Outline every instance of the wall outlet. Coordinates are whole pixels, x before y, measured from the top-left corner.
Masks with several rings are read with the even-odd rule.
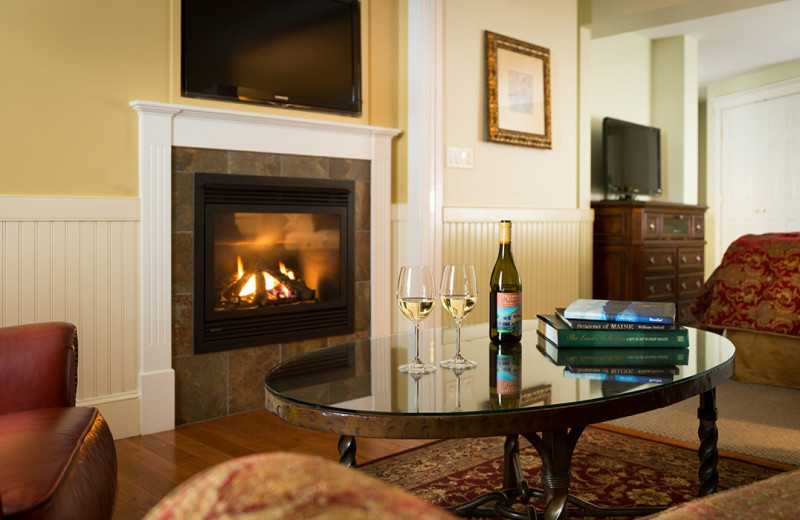
[[[450,168],[473,169],[473,149],[464,147],[446,146],[446,155],[447,157],[446,164]]]

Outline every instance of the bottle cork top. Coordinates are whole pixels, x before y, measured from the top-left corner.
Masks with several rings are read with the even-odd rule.
[[[511,220],[501,220],[500,223],[500,243],[505,244],[509,244],[511,240]]]

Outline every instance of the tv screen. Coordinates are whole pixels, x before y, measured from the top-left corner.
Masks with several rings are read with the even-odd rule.
[[[603,121],[603,166],[607,196],[618,195],[625,199],[633,199],[637,195],[660,196],[662,191],[661,186],[660,129],[606,117]]]
[[[182,94],[187,96],[330,111],[355,115],[361,113],[360,16],[358,0],[182,0]]]

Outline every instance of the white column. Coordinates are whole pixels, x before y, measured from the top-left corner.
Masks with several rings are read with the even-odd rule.
[[[386,133],[374,132],[373,137],[373,148],[371,161],[370,228],[371,252],[370,265],[371,309],[371,332],[372,336],[387,335],[391,333],[391,319],[394,301],[393,294],[394,290],[391,269],[391,142],[396,131]]]
[[[148,106],[133,102],[132,106],[139,114],[139,161],[140,195],[142,202],[141,242],[140,349],[141,433],[147,434],[174,428],[175,421],[174,388],[174,372],[171,366],[171,171],[172,119],[180,110],[176,108]]]
[[[408,15],[408,229],[408,250],[404,261],[409,264],[420,264],[431,265],[437,278],[441,270],[442,256],[441,238],[442,234],[441,212],[443,203],[443,6],[442,0],[409,0]],[[440,318],[438,313],[433,313],[437,324]]]

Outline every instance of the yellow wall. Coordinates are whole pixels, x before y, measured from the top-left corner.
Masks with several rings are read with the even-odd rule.
[[[605,196],[602,167],[602,119],[607,116],[646,125],[651,125],[651,43],[649,39],[633,34],[624,34],[592,40],[590,46],[589,77],[584,87],[589,90],[589,99],[591,115],[591,134],[592,200],[602,200]]]
[[[127,197],[138,196],[138,119],[128,102],[136,99],[215,107],[288,116],[397,127],[399,123],[397,65],[398,39],[397,13],[399,0],[362,0],[362,85],[364,100],[362,117],[357,117],[182,98],[179,91],[179,23],[180,0],[72,0],[68,2],[45,0],[3,0],[0,4],[0,62],[3,66],[3,79],[0,83],[0,179],[0,195],[57,195]]]
[[[0,86],[0,169],[2,194],[36,195],[133,196],[138,194],[137,149],[138,130],[136,114],[127,104],[134,99],[167,100],[169,56],[169,0],[106,1],[102,0],[72,0],[68,2],[41,0],[3,0],[0,4],[0,60],[3,76]]]
[[[577,162],[578,154],[577,131],[577,83],[578,61],[577,3],[573,1],[534,0],[523,2],[512,0],[444,0],[444,146],[471,147],[474,152],[474,166],[472,170],[444,168],[444,206],[481,207],[573,208],[577,206]],[[487,142],[485,138],[484,34],[487,30],[550,49],[551,83],[552,150],[541,149]]]

